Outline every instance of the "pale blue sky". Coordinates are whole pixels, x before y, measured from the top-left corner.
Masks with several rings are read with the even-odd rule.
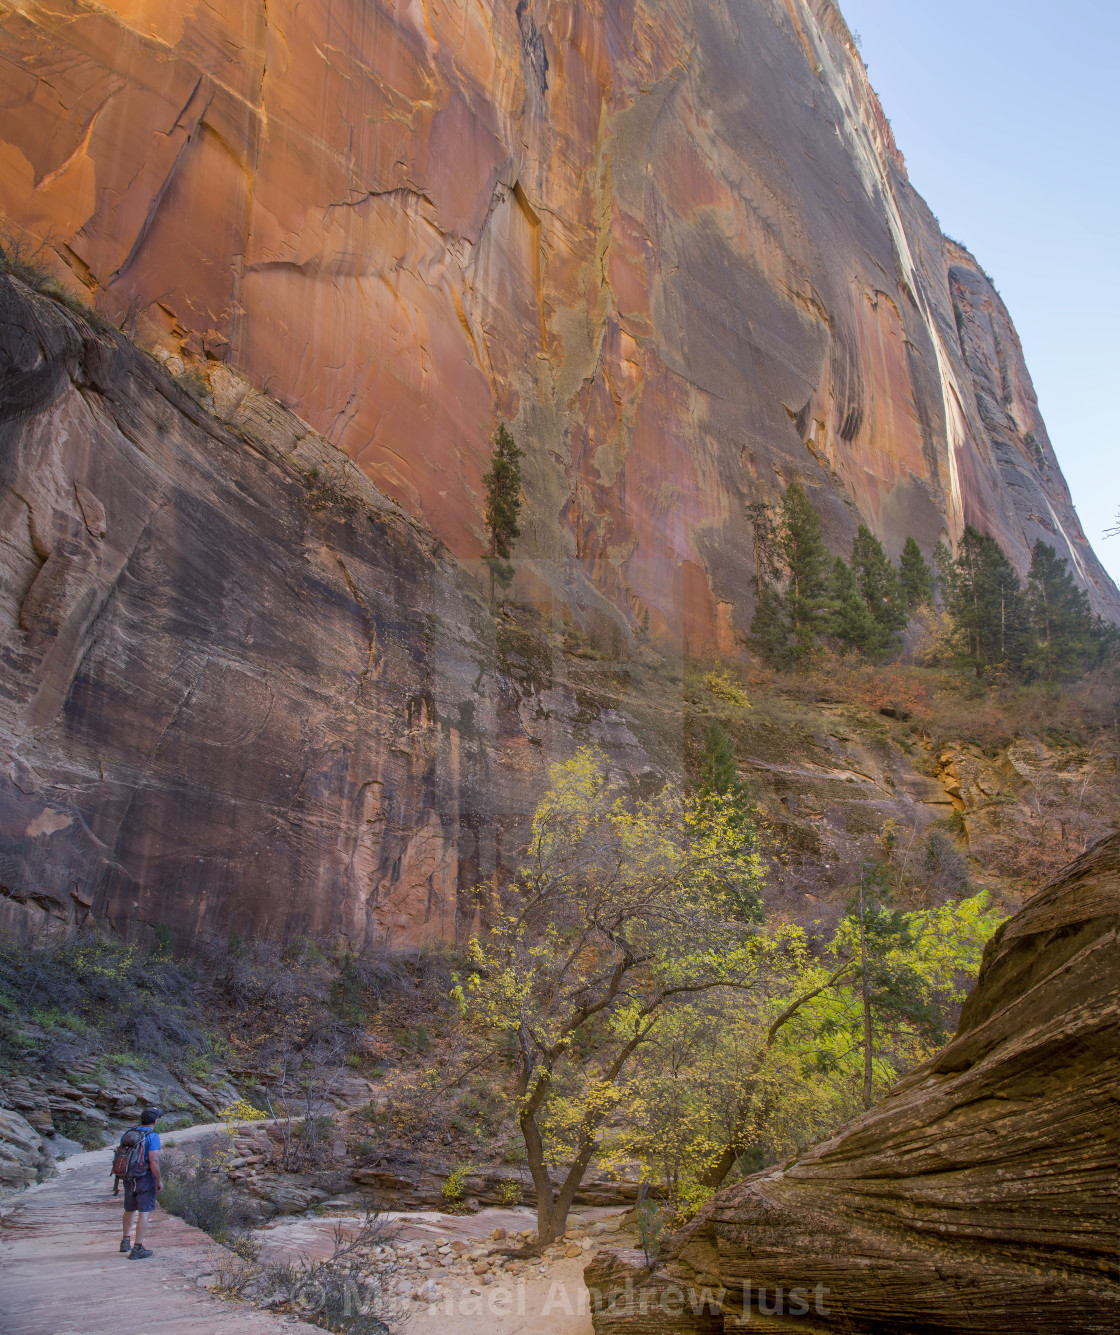
[[[943,231],[967,245],[994,280],[1017,326],[1047,426],[1086,534],[1114,579],[1120,584],[1120,537],[1101,540],[1120,504],[1120,452],[1114,427],[1120,356],[1120,183],[1120,76],[1120,5],[1113,0],[940,0],[838,0],[850,27],[860,35],[863,56],[916,186],[941,222]]]

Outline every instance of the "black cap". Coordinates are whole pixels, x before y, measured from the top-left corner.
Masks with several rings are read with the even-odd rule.
[[[140,1117],[140,1125],[154,1125],[162,1114],[162,1110],[157,1107],[150,1107],[144,1109]]]

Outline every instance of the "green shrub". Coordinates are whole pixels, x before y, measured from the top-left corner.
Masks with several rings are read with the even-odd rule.
[[[66,1138],[77,1142],[87,1151],[101,1149],[105,1144],[105,1139],[103,1133],[83,1120],[75,1118],[65,1118],[55,1121],[57,1131]]]
[[[210,1058],[203,1053],[189,1055],[186,1060],[186,1065],[190,1074],[197,1080],[204,1081],[210,1077],[211,1071],[211,1065]]]
[[[963,812],[955,810],[951,815],[939,823],[952,834],[958,837],[965,837],[967,834],[967,828]]]

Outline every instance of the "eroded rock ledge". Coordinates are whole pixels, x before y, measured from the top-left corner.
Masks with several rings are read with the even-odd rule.
[[[874,1110],[784,1168],[763,1172],[719,1194],[671,1244],[651,1274],[640,1252],[607,1252],[586,1271],[587,1284],[601,1296],[593,1323],[598,1335],[732,1330],[746,1319],[750,1327],[859,1332],[1114,1331],[1120,1328],[1120,1285],[1117,1278],[1118,1200],[1117,1141],[1120,1077],[1120,834],[1099,842],[1027,903],[992,939],[953,1043],[899,1084]]]

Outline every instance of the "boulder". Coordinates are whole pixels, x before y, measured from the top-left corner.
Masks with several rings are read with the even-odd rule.
[[[1015,1331],[1110,1334],[1120,1328],[1120,1287],[1115,1266],[1120,1208],[1116,1139],[1120,1112],[1120,835],[1113,835],[1069,866],[999,929],[986,949],[979,979],[962,1012],[958,1034],[946,1048],[903,1080],[874,1108],[785,1167],[769,1169],[716,1194],[689,1226],[674,1236],[652,1272],[640,1252],[601,1253],[587,1270],[596,1335],[724,1331],[752,1321],[773,1329],[960,1335]]]
[[[222,1105],[222,1099],[210,1089],[197,1083],[189,1081],[183,1081],[184,1088],[208,1111],[216,1115],[220,1112]]]
[[[72,1155],[86,1152],[84,1145],[57,1132],[45,1142],[49,1153],[52,1159],[57,1160],[70,1157]]]

